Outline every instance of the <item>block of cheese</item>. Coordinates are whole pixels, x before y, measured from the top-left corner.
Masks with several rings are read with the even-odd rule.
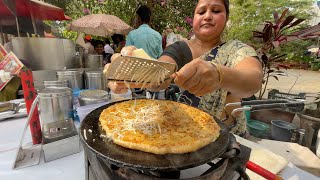
[[[140,49],[133,50],[132,52],[132,56],[135,57],[147,59],[152,59],[144,50],[140,48]]]

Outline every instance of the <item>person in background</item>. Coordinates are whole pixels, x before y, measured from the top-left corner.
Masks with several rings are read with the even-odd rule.
[[[106,52],[105,54],[104,47],[105,45],[103,41],[99,40],[95,40],[94,43],[94,49],[96,53],[94,54],[102,55],[103,57],[103,63],[104,65],[109,63],[111,62],[110,59],[111,55],[110,58]]]
[[[113,46],[112,48],[114,49],[115,53],[120,53],[122,49],[125,45],[125,40],[123,39],[125,39],[123,35],[119,34],[113,34],[115,35],[111,36],[113,42]]]
[[[92,40],[90,35],[86,35],[84,39],[85,43],[84,51],[84,55],[93,54],[95,53],[95,51],[93,46],[91,42]]]
[[[114,54],[114,50],[113,49],[110,45],[110,41],[107,37],[104,42],[105,42],[104,51],[106,54],[106,60],[105,58],[106,62],[106,63],[110,63],[111,62],[110,59],[113,54]]]
[[[145,5],[141,5],[138,9],[136,13],[137,14],[136,18],[137,25],[136,25],[138,28],[129,32],[128,36],[127,37],[125,46],[134,46],[139,49],[140,48],[141,48],[151,57],[155,59],[159,58],[163,50],[162,49],[162,38],[161,34],[150,27],[151,17],[152,13],[150,8]]]
[[[223,119],[227,118],[235,107],[224,109],[225,105],[232,102],[240,102],[241,98],[250,97],[261,89],[263,76],[262,69],[262,64],[253,48],[237,40],[223,41],[222,35],[229,17],[229,0],[198,0],[194,13],[193,24],[194,39],[176,42],[166,48],[158,61],[174,63],[178,65],[178,71],[170,76],[175,84],[179,86],[183,91],[178,101],[197,107],[214,116],[219,119]],[[232,128],[231,132],[244,137],[246,130],[246,122],[244,112],[236,114],[237,125]],[[123,83],[114,83],[109,86],[112,92],[117,93],[128,87]],[[166,88],[171,82],[171,80],[166,80],[168,81],[159,87],[148,87],[156,91]],[[230,125],[234,123],[234,120],[230,115],[225,124]],[[132,83],[131,87],[135,88],[140,87]]]

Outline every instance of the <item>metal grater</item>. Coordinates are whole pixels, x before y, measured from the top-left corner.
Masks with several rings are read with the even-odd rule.
[[[160,84],[154,84],[158,78],[165,80],[170,78],[171,75],[176,72],[177,68],[176,64],[147,59],[128,56],[119,56],[113,61],[111,63],[106,74],[107,79],[110,81],[116,81],[123,82],[121,81],[146,83],[150,84],[159,85],[164,82],[160,81]],[[142,79],[137,77],[137,73],[144,74],[144,76]]]

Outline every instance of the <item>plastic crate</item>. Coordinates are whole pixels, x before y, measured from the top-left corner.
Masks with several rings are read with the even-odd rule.
[[[273,89],[268,92],[268,99],[286,99],[290,100],[295,99],[306,99],[306,93],[293,94],[280,92],[280,91],[276,89]],[[305,108],[303,107],[298,107],[296,108],[289,108],[290,111],[295,112],[301,111]]]

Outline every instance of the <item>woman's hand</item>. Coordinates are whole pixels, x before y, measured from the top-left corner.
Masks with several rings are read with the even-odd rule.
[[[126,56],[132,56],[132,52],[137,49],[135,46],[125,46],[127,47],[123,47],[120,53],[121,55]]]
[[[193,60],[189,63],[185,65],[177,72],[171,76],[174,80],[175,83],[182,88],[197,96],[202,96],[208,93],[214,92],[216,90],[220,88],[219,77],[219,73],[217,69],[211,62],[205,61],[199,58]]]

